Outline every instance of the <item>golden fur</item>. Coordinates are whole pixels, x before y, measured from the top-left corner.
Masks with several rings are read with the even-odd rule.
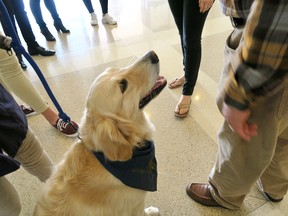
[[[92,85],[87,99],[86,106],[80,125],[80,133],[81,141],[76,142],[65,155],[63,159],[57,166],[51,177],[47,181],[43,193],[36,206],[36,212],[38,216],[136,216],[149,215],[144,212],[145,196],[145,191],[132,188],[125,185],[111,174],[103,167],[92,153],[91,150],[103,152],[106,158],[112,161],[125,161],[131,158],[133,148],[144,141],[152,139],[153,126],[143,111],[143,109],[139,109],[139,100],[150,90],[157,80],[159,71],[159,63],[151,63],[151,56],[155,58],[155,53],[152,51],[142,57],[132,65],[125,68],[110,68],[105,71],[96,78]],[[123,79],[127,81],[127,85],[122,83]]]

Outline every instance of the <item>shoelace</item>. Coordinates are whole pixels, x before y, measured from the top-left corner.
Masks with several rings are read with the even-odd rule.
[[[65,122],[61,119],[59,119],[57,124],[57,128],[61,131],[63,131],[65,128],[66,130],[66,128],[68,124],[68,123]]]
[[[66,122],[60,118],[57,123],[57,129],[62,132],[62,131],[66,129],[67,126],[73,127],[72,128],[75,132],[76,134],[77,132],[77,137],[81,140],[82,140],[79,135],[78,130],[73,124],[71,121]]]

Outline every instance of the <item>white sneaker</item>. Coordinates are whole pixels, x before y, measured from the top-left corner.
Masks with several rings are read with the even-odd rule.
[[[91,13],[91,25],[94,26],[98,25],[98,21],[97,17],[95,13]]]
[[[117,21],[112,18],[114,17],[111,17],[107,12],[102,18],[102,23],[105,24],[116,25],[117,23]]]

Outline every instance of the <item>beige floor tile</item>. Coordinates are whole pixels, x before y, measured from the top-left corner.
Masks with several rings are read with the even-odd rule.
[[[43,3],[42,8],[45,20],[51,32],[56,38],[56,42],[46,42],[29,10],[29,0],[25,0],[26,7],[36,38],[40,45],[56,50],[56,55],[52,57],[33,57],[46,78],[53,92],[64,111],[75,121],[80,122],[90,85],[97,75],[110,66],[120,67],[127,66],[149,50],[155,50],[159,57],[161,72],[169,81],[183,73],[182,57],[179,36],[166,0],[114,0],[109,2],[109,12],[118,22],[117,27],[106,26],[101,23],[101,9],[98,1],[92,1],[99,21],[98,27],[91,27],[90,22],[90,17],[82,1],[72,1],[68,0],[56,1],[59,13],[65,26],[71,30],[70,34],[57,33],[50,16]],[[281,216],[288,215],[287,198],[280,203],[274,204],[268,203],[255,188],[249,193],[240,212],[217,208],[210,208],[204,207],[192,201],[185,193],[185,187],[190,181],[201,182],[206,181],[215,160],[217,149],[217,131],[222,122],[222,118],[218,111],[215,103],[217,92],[217,84],[223,64],[223,49],[226,38],[232,29],[228,18],[223,16],[220,10],[218,1],[216,1],[207,19],[203,33],[202,43],[203,47],[202,62],[189,116],[182,120],[175,118],[173,113],[181,93],[181,88],[172,90],[166,87],[161,94],[147,106],[146,110],[156,128],[154,136],[159,175],[158,180],[158,191],[147,195],[146,205],[158,206],[162,216],[196,216],[200,215],[215,216],[231,215],[235,216],[250,215],[256,216],[269,215]],[[78,138],[66,138],[56,131],[41,115],[29,117],[29,124],[39,138],[47,152],[56,163],[60,161],[63,155]],[[23,205],[21,216],[30,216],[42,186],[37,179],[21,169],[8,176],[19,192]],[[26,72],[47,102],[55,109],[30,64]]]

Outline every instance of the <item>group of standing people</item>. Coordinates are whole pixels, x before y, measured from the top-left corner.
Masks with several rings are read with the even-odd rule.
[[[47,49],[39,45],[33,32],[29,19],[25,10],[25,6],[23,0],[3,0],[4,5],[5,5],[8,12],[14,28],[14,29],[18,35],[16,24],[16,21],[19,27],[23,37],[27,45],[27,48],[30,55],[53,56],[56,52],[52,50]],[[29,3],[32,13],[39,27],[41,32],[47,41],[56,41],[55,37],[51,33],[46,24],[43,17],[40,2],[40,0],[30,0]],[[65,27],[60,17],[55,4],[54,0],[44,0],[45,5],[54,21],[54,25],[55,29],[59,32],[66,33],[70,33],[70,30]],[[100,0],[100,3],[102,11],[102,21],[104,24],[115,25],[118,23],[108,14],[108,0]],[[91,25],[98,25],[97,15],[95,14],[91,0],[82,0],[85,6],[91,15]],[[25,70],[27,67],[20,53],[16,53],[21,68]],[[3,21],[3,17],[0,16],[1,23],[4,31],[7,36],[10,36],[8,28]]]
[[[225,62],[219,84],[219,93],[217,99],[217,105],[225,120],[219,131],[218,136],[219,147],[216,161],[208,177],[208,183],[191,183],[187,185],[186,192],[193,200],[204,205],[238,210],[241,206],[254,183],[270,202],[280,202],[287,193],[288,189],[288,86],[287,78],[288,70],[288,27],[287,23],[288,11],[288,2],[284,0],[275,1],[259,0],[220,0],[222,10],[225,15],[230,17],[234,29],[227,39],[225,47]],[[9,131],[5,133],[0,133],[0,149],[8,153],[9,157],[1,156],[9,168],[0,173],[0,188],[4,188],[5,195],[0,197],[0,210],[8,215],[18,215],[13,212],[15,208],[9,204],[11,200],[19,199],[14,189],[3,175],[16,170],[19,166],[19,161],[30,172],[38,177],[41,181],[45,181],[49,176],[53,165],[49,158],[43,150],[27,125],[25,117],[13,99],[0,84],[1,119],[0,124],[1,131]],[[209,11],[213,4],[214,0],[201,0],[197,1],[185,0],[168,0],[180,37],[183,56],[184,74],[170,82],[169,86],[171,89],[183,86],[182,95],[174,112],[175,116],[182,118],[188,116],[191,103],[191,98],[196,83],[201,60],[201,38],[203,27]],[[103,14],[102,23],[115,24],[115,20],[108,15],[106,1],[101,1]],[[90,1],[83,0],[91,16],[91,25],[99,24]],[[31,144],[37,150],[34,159],[27,162],[20,156],[27,153]],[[0,65],[9,65],[9,57],[2,52],[3,57]],[[12,133],[16,135],[10,140],[6,137]],[[3,50],[2,40],[0,36],[0,46]],[[42,166],[46,167],[44,175]],[[30,145],[25,144],[28,138]]]
[[[50,158],[43,148],[39,140],[32,130],[28,125],[26,117],[33,114],[42,114],[49,124],[67,137],[74,137],[78,136],[78,124],[72,120],[66,122],[58,116],[56,112],[52,109],[42,97],[24,72],[27,67],[22,58],[21,53],[15,53],[11,48],[11,38],[9,38],[9,29],[0,13],[1,23],[6,36],[0,33],[0,132],[0,189],[1,193],[0,202],[0,215],[19,216],[21,209],[21,202],[18,194],[14,187],[5,176],[6,175],[18,169],[21,165],[26,171],[35,176],[41,181],[45,182],[51,174],[54,166]],[[17,22],[28,49],[29,55],[53,56],[57,52],[45,48],[39,45],[32,30],[25,8],[23,0],[2,0],[7,10],[14,29],[19,38],[15,22]],[[42,15],[40,4],[40,0],[30,0],[30,7],[41,32],[45,37],[47,41],[54,41],[56,40],[49,30]],[[49,11],[54,21],[54,27],[58,32],[67,33],[71,33],[63,24],[58,14],[54,0],[44,0],[45,6]],[[108,14],[108,0],[100,0],[103,14],[102,19],[103,24],[114,25],[118,23]],[[84,3],[91,15],[91,25],[98,25],[98,21],[92,5],[91,0],[83,0]],[[19,106],[12,96],[13,93],[28,105]]]

